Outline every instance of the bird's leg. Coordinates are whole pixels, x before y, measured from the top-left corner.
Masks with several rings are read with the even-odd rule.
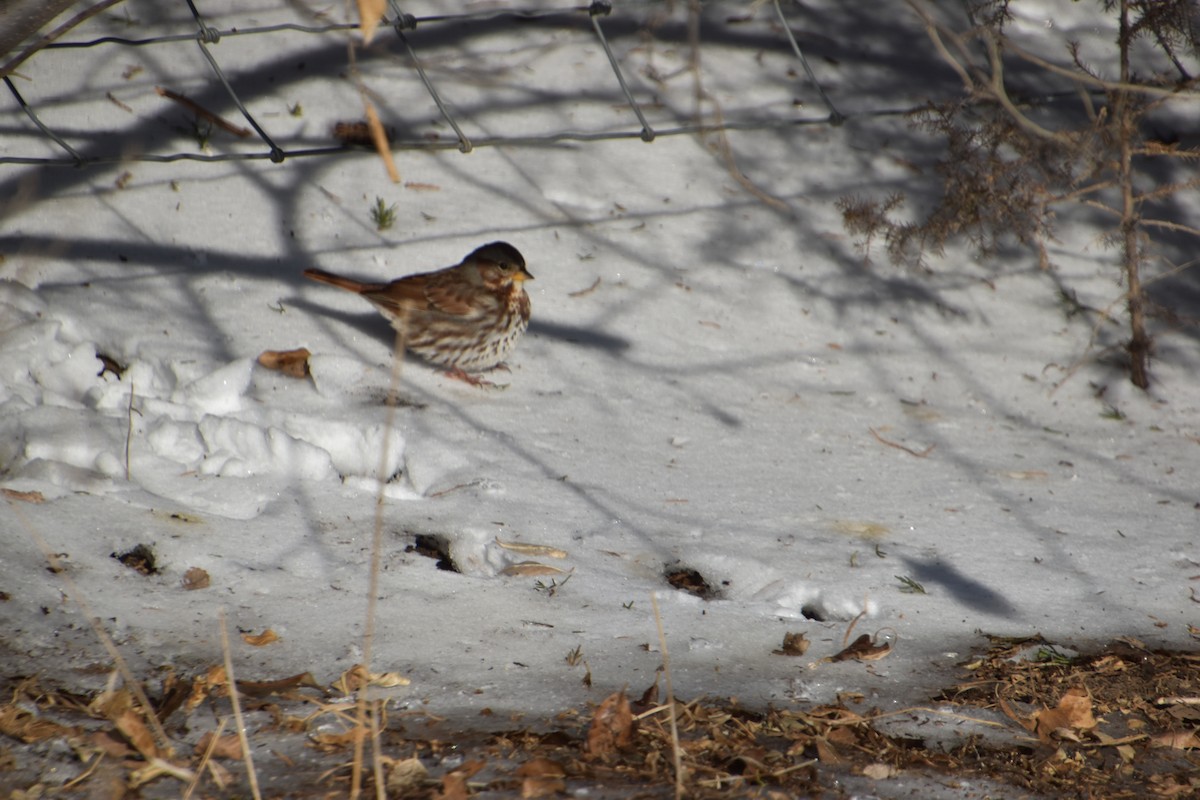
[[[470,374],[458,367],[453,367],[446,370],[445,374],[450,378],[462,381],[470,385],[480,388],[505,388],[483,378],[479,376]]]

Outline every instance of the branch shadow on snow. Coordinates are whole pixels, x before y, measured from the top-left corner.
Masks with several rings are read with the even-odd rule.
[[[949,593],[952,599],[977,612],[1010,618],[1018,617],[1018,611],[1005,597],[980,581],[967,575],[954,566],[940,559],[926,560],[902,554],[899,558],[904,562],[911,577],[923,584],[936,585]]]

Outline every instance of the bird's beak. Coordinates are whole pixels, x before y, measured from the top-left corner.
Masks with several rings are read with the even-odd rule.
[[[513,280],[517,282],[523,282],[527,280],[534,280],[534,278],[523,266],[518,272],[513,275]]]

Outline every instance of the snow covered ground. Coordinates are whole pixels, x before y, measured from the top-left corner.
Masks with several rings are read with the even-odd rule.
[[[1194,329],[1164,333],[1149,394],[1131,388],[1115,364],[1085,357],[1092,324],[1064,313],[1057,286],[1102,309],[1120,297],[1116,259],[1097,226],[1065,219],[1048,274],[1020,250],[991,265],[951,252],[924,275],[865,258],[842,228],[835,199],[909,189],[933,156],[900,118],[871,112],[912,106],[956,86],[900,4],[881,15],[823,1],[788,11],[822,83],[849,122],[730,133],[736,165],[773,203],[746,191],[721,157],[692,136],[397,154],[405,185],[392,185],[370,152],[283,162],[130,163],[80,169],[3,165],[0,283],[0,486],[46,498],[2,506],[3,663],[33,670],[104,663],[107,657],[35,542],[42,537],[136,669],[219,662],[218,608],[242,631],[275,630],[279,643],[234,649],[239,675],[266,679],[308,670],[329,681],[361,658],[371,540],[379,495],[385,535],[373,667],[409,677],[396,703],[446,713],[506,708],[548,714],[652,683],[661,658],[649,597],[658,594],[679,696],[731,696],[758,705],[830,700],[841,690],[863,691],[883,709],[924,701],[989,634],[1034,634],[1075,648],[1132,635],[1152,645],[1184,645],[1200,616],[1189,591],[1200,568],[1200,374]],[[583,16],[570,21],[419,28],[409,36],[470,136],[639,129]],[[363,300],[301,279],[309,265],[375,281],[452,264],[479,244],[500,238],[521,249],[532,273],[533,323],[492,391],[466,386],[414,360],[404,362],[395,414],[388,409],[393,333]],[[20,91],[49,124],[85,153],[196,151],[190,113],[154,92],[168,86],[240,123],[192,42],[42,52],[21,68]],[[345,77],[345,39],[286,32],[226,39],[212,49],[257,118],[283,147],[326,145],[335,122],[361,118],[361,100]],[[820,119],[825,112],[765,6],[738,24],[736,3],[707,12],[703,82],[728,119]],[[689,123],[693,90],[681,10],[640,38],[641,11],[602,21],[654,126]],[[391,38],[358,56],[385,123],[410,136],[451,135]],[[167,15],[131,0],[69,38],[187,31],[184,5]],[[209,24],[228,29],[297,18],[291,5],[202,3]],[[874,663],[825,663],[861,611],[854,633],[883,631],[895,652]],[[53,154],[6,96],[2,156]],[[263,350],[310,349],[312,379],[289,378],[254,363]],[[663,575],[679,566],[700,572],[716,593],[707,601],[669,587]],[[141,543],[154,548],[162,572],[143,577],[110,557]],[[804,630],[814,645],[801,659],[773,656],[785,632]],[[461,574],[410,550],[418,535],[444,545]],[[215,130],[206,144],[213,154],[263,148]],[[377,195],[398,209],[394,228],[378,232],[369,217]],[[1068,38],[1075,4],[1065,3],[1045,47]],[[180,582],[190,567],[208,571],[212,587],[188,592]],[[593,676],[590,690],[564,657],[578,646]],[[555,577],[511,568],[530,559],[564,570]],[[128,368],[122,376],[101,369],[98,352]],[[511,543],[556,548],[565,558],[513,548]],[[905,592],[899,575],[922,584],[925,594]]]

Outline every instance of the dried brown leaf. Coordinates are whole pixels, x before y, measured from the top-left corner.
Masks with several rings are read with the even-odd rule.
[[[13,705],[0,707],[0,733],[27,743],[35,742],[60,736],[68,736],[78,732],[73,728],[68,728],[53,722],[39,718],[32,713]]]
[[[110,718],[116,728],[143,757],[149,761],[160,757],[160,753],[154,737],[145,723],[141,715],[132,709],[128,709],[118,715]]]
[[[204,754],[212,744],[211,756],[233,760],[240,760],[244,757],[240,738],[235,734],[230,734],[219,737],[213,744],[213,733],[210,731],[205,734],[196,745],[195,750],[196,754]]]
[[[360,19],[360,29],[364,45],[369,44],[386,10],[386,0],[356,0]]]
[[[1063,738],[1076,739],[1075,731],[1084,731],[1094,729],[1098,724],[1092,712],[1092,700],[1087,691],[1079,687],[1073,687],[1063,694],[1057,706],[1053,709],[1042,709],[1032,714],[1033,730],[1043,742],[1049,742],[1052,736]]]
[[[0,490],[4,496],[10,499],[37,504],[44,503],[45,499],[41,492],[37,491],[22,491],[5,488]]]
[[[408,796],[416,792],[428,778],[428,771],[420,759],[414,756],[410,758],[392,762],[387,771],[386,782],[388,791],[391,795],[399,797]]]
[[[443,776],[443,785],[441,791],[434,794],[435,800],[465,800],[470,794],[467,782],[487,764],[481,760],[467,761],[458,769]]]
[[[299,688],[308,688],[323,689],[310,672],[307,672],[272,681],[237,681],[237,685],[240,692],[253,697],[260,697],[275,694],[281,694]]]
[[[1193,749],[1200,748],[1200,730],[1175,730],[1152,736],[1151,740],[1151,746],[1176,749]]]
[[[808,649],[811,643],[806,637],[805,632],[785,632],[781,648],[771,652],[776,655],[793,656],[803,656]]]
[[[834,663],[848,660],[869,661],[880,660],[891,653],[891,643],[874,644],[872,637],[868,634],[862,634],[848,646],[827,659]]]
[[[411,681],[398,673],[393,672],[375,673],[370,673],[360,664],[355,664],[341,675],[332,687],[343,694],[350,694],[367,685],[373,685],[386,688],[409,685]]]
[[[280,640],[278,636],[273,630],[268,628],[259,634],[242,634],[242,638],[244,642],[252,646],[259,647],[268,645]]]
[[[818,758],[822,764],[829,765],[834,765],[842,763],[843,759],[831,743],[823,737],[817,737],[814,742],[816,749]]]
[[[368,128],[371,134],[372,141],[377,152],[383,160],[390,179],[394,183],[400,183],[400,175],[393,159],[386,133],[372,103],[366,102],[365,106]]]
[[[546,545],[515,542],[505,542],[497,537],[494,542],[500,547],[526,556],[564,559],[568,557],[568,553],[563,550]]]
[[[592,758],[605,758],[619,750],[627,748],[633,740],[634,721],[629,701],[624,692],[620,691],[609,696],[597,708],[588,731],[585,752]]]
[[[185,710],[189,713],[195,710],[210,694],[226,686],[228,680],[223,666],[211,666],[204,675],[197,676],[193,681],[190,695],[184,706]]]
[[[443,776],[441,790],[433,794],[434,800],[466,800],[469,796],[469,790],[467,784],[467,778],[458,772],[453,772]]]
[[[541,778],[527,777],[522,780],[521,797],[527,799],[548,797],[558,795],[566,791],[566,781],[561,778]]]
[[[549,565],[531,561],[526,561],[510,565],[501,570],[500,574],[506,576],[528,576],[557,575],[564,574],[566,571],[560,568]]]
[[[204,569],[197,567],[192,567],[187,570],[182,579],[182,587],[186,590],[191,591],[209,588],[211,581],[210,575]]]
[[[521,765],[514,773],[522,779],[521,798],[538,798],[550,796],[565,791],[566,787],[565,781],[566,771],[561,763],[545,757],[536,757]]]
[[[272,370],[281,372],[286,375],[297,378],[307,378],[310,374],[309,360],[311,353],[305,347],[292,350],[284,351],[265,351],[260,354],[257,361],[263,367]]]
[[[863,775],[874,780],[882,780],[892,777],[896,774],[896,770],[888,764],[877,762],[863,767],[862,772]]]

